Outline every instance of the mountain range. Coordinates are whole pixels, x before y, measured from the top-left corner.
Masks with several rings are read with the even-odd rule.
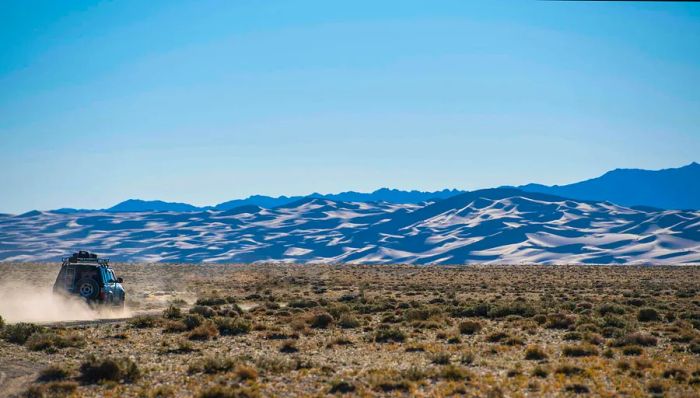
[[[530,184],[518,187],[524,191],[546,193],[575,199],[602,200],[627,206],[640,205],[649,206],[664,209],[700,209],[700,164],[694,162],[686,166],[655,171],[636,169],[618,169],[610,171],[599,177],[571,184],[559,186],[549,186],[538,184]]]
[[[118,261],[209,262],[390,263],[445,264],[493,263],[681,264],[700,263],[700,211],[626,207],[603,201],[572,200],[552,195],[509,188],[496,188],[459,194],[443,199],[434,199],[418,203],[348,202],[319,198],[303,198],[271,209],[249,204],[231,209],[177,212],[83,212],[63,213],[34,211],[19,215],[0,215],[0,261],[54,261],[77,249],[88,249]]]
[[[606,173],[599,177],[566,185],[555,185],[529,184],[515,187],[524,191],[545,193],[575,199],[606,201],[627,206],[647,206],[662,209],[700,209],[700,164],[694,162],[686,166],[655,171],[635,169],[617,169]],[[443,199],[467,192],[459,189],[447,189],[431,192],[398,190],[394,189],[382,188],[369,193],[365,193],[350,191],[333,194],[314,193],[304,196],[282,196],[274,197],[262,195],[254,195],[244,199],[237,199],[210,206],[200,207],[184,203],[166,202],[159,200],[151,200],[129,199],[109,208],[101,210],[93,210],[65,208],[52,211],[60,213],[69,213],[93,211],[120,212],[167,211],[180,212],[193,212],[209,210],[229,210],[240,206],[249,205],[272,208],[288,204],[304,198],[315,198],[349,202],[386,202],[402,204],[419,203],[436,199]]]

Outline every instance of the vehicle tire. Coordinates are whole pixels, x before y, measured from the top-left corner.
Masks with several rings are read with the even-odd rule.
[[[95,299],[98,295],[99,291],[99,287],[96,281],[92,279],[87,278],[80,280],[77,284],[77,290],[80,296],[86,299]]]

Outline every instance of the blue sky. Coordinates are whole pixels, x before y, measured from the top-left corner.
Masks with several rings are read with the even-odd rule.
[[[700,159],[700,4],[513,1],[111,1],[4,1],[0,3],[0,212],[67,207],[102,208],[128,198],[158,199],[204,205],[260,193],[272,195],[352,190],[369,191],[381,187],[430,190],[448,188],[470,189],[531,182],[564,183],[589,178],[618,167],[658,168],[677,167]]]

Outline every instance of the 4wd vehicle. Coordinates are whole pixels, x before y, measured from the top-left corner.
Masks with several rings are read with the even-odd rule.
[[[123,282],[122,278],[117,278],[107,259],[101,259],[95,254],[84,251],[80,251],[64,259],[61,268],[53,287],[54,293],[80,296],[90,303],[109,304],[120,307],[124,307],[125,292],[121,284]]]

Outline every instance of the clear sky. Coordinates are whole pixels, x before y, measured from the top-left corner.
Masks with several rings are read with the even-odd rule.
[[[369,191],[381,187],[429,190],[448,188],[472,189],[530,182],[565,183],[592,177],[617,167],[672,168],[700,160],[700,4],[512,1],[235,1],[60,1],[2,0],[0,10],[0,213],[64,207],[104,208],[128,198],[157,199],[207,205],[255,194],[286,195],[350,190]]]

